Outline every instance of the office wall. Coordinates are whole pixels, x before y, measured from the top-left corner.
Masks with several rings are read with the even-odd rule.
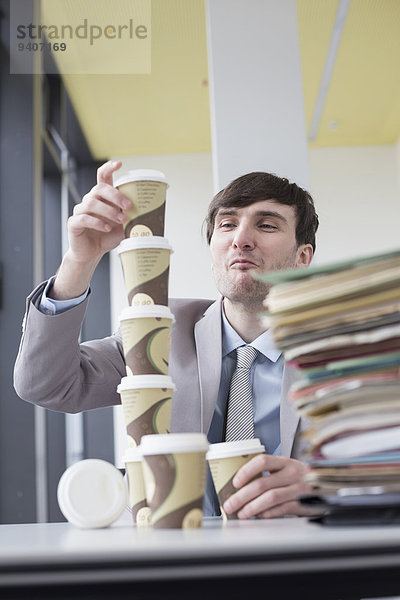
[[[400,246],[399,234],[400,220],[400,159],[399,144],[382,146],[311,149],[309,154],[310,164],[311,192],[315,199],[321,223],[317,242],[318,246],[315,263],[321,264],[350,257],[385,251]]]
[[[395,157],[397,176],[397,186],[399,191],[400,189],[400,137],[395,147]]]
[[[206,4],[210,115],[213,164],[213,176],[216,188],[222,188],[230,181],[244,172],[269,170],[294,179],[301,185],[307,186],[309,181],[307,154],[307,139],[296,2],[292,0],[250,0],[233,2],[229,0],[208,0]]]

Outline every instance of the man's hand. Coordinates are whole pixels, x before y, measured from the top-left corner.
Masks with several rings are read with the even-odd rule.
[[[97,184],[83,197],[82,202],[74,207],[73,214],[68,221],[69,253],[76,262],[87,263],[94,260],[98,261],[104,254],[117,246],[124,237],[123,224],[127,218],[121,210],[131,208],[131,201],[113,186],[112,173],[120,168],[122,163],[118,161],[108,161],[97,170]]]
[[[69,248],[64,256],[49,296],[57,300],[76,298],[83,294],[88,287],[96,267],[103,255],[117,246],[124,239],[123,224],[128,218],[121,210],[131,208],[131,201],[113,186],[112,173],[119,169],[122,163],[118,161],[108,161],[97,170],[97,183],[88,194],[84,196],[81,203],[75,206],[73,214],[68,220],[68,230]]]
[[[303,463],[294,459],[264,454],[256,456],[238,470],[232,482],[235,488],[241,488],[227,500],[223,507],[227,514],[237,511],[239,519],[245,519],[253,517],[265,518],[280,517],[286,515],[308,516],[316,513],[315,509],[300,505],[296,498],[301,494],[306,494],[312,491],[310,486],[304,482],[304,476],[309,468]],[[270,474],[263,475],[266,470]]]

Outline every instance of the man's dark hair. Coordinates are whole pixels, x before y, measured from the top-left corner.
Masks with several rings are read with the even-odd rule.
[[[316,246],[315,235],[318,228],[319,222],[312,197],[308,192],[294,183],[290,183],[288,179],[279,177],[273,174],[261,172],[252,172],[236,179],[216,194],[210,204],[205,222],[206,228],[206,237],[209,245],[214,229],[216,216],[220,208],[244,207],[263,200],[272,200],[278,203],[294,207],[296,216],[296,241],[298,246],[304,244],[311,244],[314,251]]]

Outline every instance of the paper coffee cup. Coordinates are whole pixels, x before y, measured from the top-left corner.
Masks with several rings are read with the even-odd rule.
[[[206,477],[206,455],[208,444],[206,435],[198,433],[179,433],[175,434],[153,435],[143,436],[140,448],[143,459],[143,472],[145,484],[147,502],[151,509],[152,519],[152,525],[156,528],[198,528],[202,527],[204,497]]]
[[[119,316],[122,339],[122,343],[126,366],[127,375],[135,375],[156,374],[167,375],[170,349],[171,328],[174,318],[168,307],[159,305],[131,307],[125,308]]]
[[[114,186],[122,193],[130,199],[132,203],[132,208],[124,212],[128,215],[128,220],[124,225],[125,237],[158,236],[164,236],[165,209],[166,193],[168,185],[164,174],[160,171],[148,169],[130,170],[120,177],[114,182]]]
[[[168,291],[170,256],[172,249],[165,237],[150,236],[126,239],[121,242],[118,249],[123,271],[125,286],[130,306],[151,305],[168,305]]]
[[[237,471],[257,454],[264,453],[265,448],[257,437],[253,439],[226,442],[211,444],[207,455],[207,459],[211,472],[223,517],[229,519],[237,519],[237,513],[233,513],[228,515],[224,512],[222,507],[224,503],[237,489],[233,486],[232,481]]]
[[[128,448],[123,459],[125,466],[128,483],[129,497],[129,505],[131,509],[133,521],[139,526],[148,526],[151,522],[151,511],[147,504],[144,483],[142,468],[142,457],[138,448]]]
[[[160,434],[169,433],[171,417],[173,392],[176,388],[170,377],[163,375],[139,375],[122,378],[117,390],[121,397],[121,401],[127,433],[129,447],[139,446],[143,435]]]

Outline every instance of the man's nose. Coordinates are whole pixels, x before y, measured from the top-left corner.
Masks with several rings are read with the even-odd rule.
[[[254,236],[252,234],[251,228],[245,225],[239,225],[235,230],[235,234],[231,244],[240,249],[253,249],[255,246]]]

